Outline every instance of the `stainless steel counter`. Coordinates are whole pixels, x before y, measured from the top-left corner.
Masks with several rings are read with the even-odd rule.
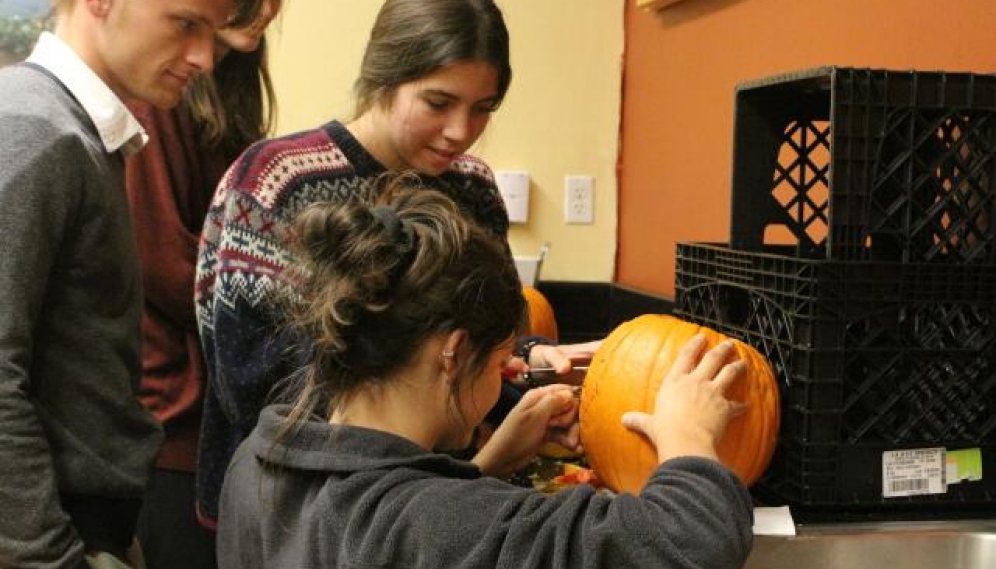
[[[754,549],[744,567],[748,569],[996,569],[996,519],[919,522],[892,522],[797,525],[797,536],[790,537],[756,536]]]

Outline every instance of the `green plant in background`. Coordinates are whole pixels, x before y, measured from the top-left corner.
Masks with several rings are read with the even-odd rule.
[[[0,16],[0,53],[5,53],[18,59],[26,57],[30,52],[44,27],[44,18],[29,18],[18,16]]]

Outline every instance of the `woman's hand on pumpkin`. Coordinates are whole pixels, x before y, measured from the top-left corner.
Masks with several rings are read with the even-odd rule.
[[[563,354],[567,356],[572,363],[586,363],[590,362],[601,345],[604,340],[597,340],[582,343],[570,344],[562,344],[558,346]]]
[[[506,476],[528,465],[545,442],[552,440],[572,449],[580,448],[577,424],[578,403],[571,386],[556,384],[528,390],[472,460],[484,474],[492,476]]]
[[[725,341],[702,354],[707,341],[700,333],[684,345],[658,391],[653,413],[630,412],[623,415],[623,423],[627,428],[643,434],[655,445],[660,463],[677,456],[700,456],[718,460],[716,448],[730,420],[745,411],[747,404],[729,400],[724,395],[728,388],[746,373],[746,364],[735,359],[736,353],[732,341]]]
[[[557,375],[568,376],[574,365],[579,364],[586,364],[591,361],[603,340],[599,340],[576,344],[548,345],[536,345],[530,351],[530,361],[528,362],[531,367],[548,367],[553,369]]]
[[[570,388],[575,405],[565,405],[560,412],[550,416],[545,442],[552,442],[576,453],[583,453],[580,437],[579,408],[577,401],[577,388]],[[562,392],[565,385],[555,386],[558,392]]]

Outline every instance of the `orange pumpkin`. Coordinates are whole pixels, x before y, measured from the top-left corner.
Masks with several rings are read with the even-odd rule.
[[[542,293],[532,286],[524,285],[522,289],[523,293],[528,305],[529,311],[529,333],[533,335],[538,335],[546,337],[555,342],[558,340],[558,328],[553,310],[548,301]]]
[[[596,353],[586,377],[580,404],[581,438],[589,464],[605,485],[617,492],[638,493],[658,464],[657,454],[652,444],[644,437],[627,429],[621,422],[622,413],[629,411],[652,412],[658,389],[682,346],[697,333],[704,332],[710,348],[728,338],[713,330],[666,315],[643,315],[620,325],[604,341]],[[748,402],[747,412],[731,421],[718,447],[719,458],[747,485],[753,484],[765,471],[775,448],[780,420],[778,386],[768,361],[750,345],[736,341],[737,356],[748,364],[748,371],[725,393],[729,399]]]

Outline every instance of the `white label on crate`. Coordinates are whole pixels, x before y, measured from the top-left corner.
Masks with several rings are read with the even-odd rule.
[[[883,452],[882,463],[883,497],[887,498],[928,494],[939,494],[947,492],[946,473],[946,448],[909,449]]]

